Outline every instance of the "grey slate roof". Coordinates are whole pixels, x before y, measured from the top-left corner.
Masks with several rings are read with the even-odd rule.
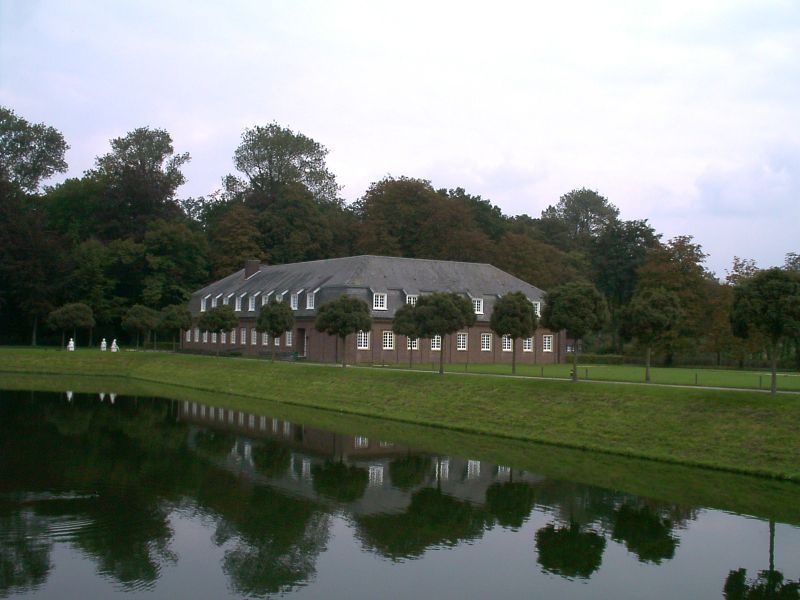
[[[232,295],[230,305],[234,303],[233,297],[244,295],[242,313],[251,316],[255,313],[247,311],[247,298],[253,294],[286,294],[284,301],[288,302],[290,293],[299,293],[297,316],[313,316],[317,310],[306,310],[306,293],[315,293],[316,309],[325,301],[345,293],[362,298],[372,307],[372,293],[387,293],[387,311],[372,311],[375,318],[392,318],[396,309],[404,303],[406,294],[422,294],[437,291],[457,292],[473,298],[484,298],[484,320],[488,320],[494,300],[500,295],[520,290],[532,301],[542,301],[543,291],[489,264],[363,255],[280,265],[261,265],[258,272],[246,279],[244,268],[195,292],[190,302],[190,309],[195,314],[199,313],[201,298]],[[261,302],[259,298],[256,304],[256,311],[260,308]]]

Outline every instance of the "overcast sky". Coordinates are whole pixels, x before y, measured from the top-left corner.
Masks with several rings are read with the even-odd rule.
[[[722,277],[735,255],[754,259],[763,267],[782,264],[786,252],[800,252],[800,0],[728,0],[487,2],[271,1],[236,2],[0,0],[0,102],[28,120],[56,126],[70,143],[68,176],[79,176],[109,149],[108,141],[142,125],[168,130],[178,151],[192,154],[180,196],[205,195],[220,187],[221,176],[234,171],[231,157],[245,128],[274,121],[315,139],[329,149],[328,163],[349,203],[386,174],[428,178],[436,188],[461,187],[500,206],[504,213],[537,215],[570,189],[594,188],[620,208],[623,219],[647,219],[664,237],[691,234],[710,256],[707,265]]]

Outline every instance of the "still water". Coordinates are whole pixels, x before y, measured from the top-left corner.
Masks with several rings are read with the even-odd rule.
[[[800,590],[800,529],[794,508],[766,506],[759,517],[704,506],[642,496],[549,477],[527,465],[495,464],[480,457],[416,451],[396,440],[337,433],[278,418],[216,408],[206,403],[113,395],[0,391],[0,597],[51,598],[250,598],[254,597],[355,598],[799,598]]]

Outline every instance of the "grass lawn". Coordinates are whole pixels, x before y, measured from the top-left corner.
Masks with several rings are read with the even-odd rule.
[[[658,384],[689,385],[768,390],[770,385],[770,371],[744,371],[728,369],[693,368],[673,367],[669,368],[651,367],[651,382]],[[624,365],[578,365],[578,374],[580,378],[598,381],[609,381],[643,383],[645,375],[644,366]],[[539,365],[517,364],[517,376],[557,378],[569,379],[572,364]],[[457,363],[445,366],[445,370],[451,372],[460,372],[511,375],[511,364],[471,364]],[[800,391],[800,373],[796,372],[779,372],[777,378],[778,389],[785,391]],[[412,365],[414,369],[426,371],[438,370],[438,363],[424,362]],[[385,366],[393,368],[408,368],[408,362]]]
[[[237,408],[258,413],[266,400],[469,432],[524,440],[800,481],[800,443],[797,436],[800,420],[800,396],[791,395],[771,397],[765,393],[655,387],[640,385],[587,384],[531,379],[447,376],[387,369],[357,369],[305,364],[270,363],[256,360],[140,352],[102,353],[95,350],[64,351],[8,348],[0,349],[1,372],[128,377],[134,380],[170,384],[214,393],[238,395]]]

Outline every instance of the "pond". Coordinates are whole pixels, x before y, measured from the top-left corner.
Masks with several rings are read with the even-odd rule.
[[[345,420],[339,432],[317,426],[310,412],[304,424],[282,415],[253,414],[215,407],[211,398],[173,400],[102,393],[0,391],[0,597],[51,598],[241,598],[264,597],[317,598],[798,598],[800,593],[800,512],[797,485],[579,453],[563,454],[534,445],[466,436],[448,438],[445,432],[413,430]],[[584,482],[562,477],[570,471]]]

